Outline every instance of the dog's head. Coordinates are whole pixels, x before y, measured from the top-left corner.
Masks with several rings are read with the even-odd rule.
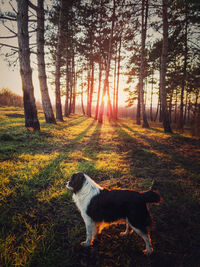
[[[73,191],[73,193],[77,193],[82,187],[86,179],[84,174],[83,172],[79,172],[74,174],[73,174],[70,181],[68,182],[67,183],[67,188]]]

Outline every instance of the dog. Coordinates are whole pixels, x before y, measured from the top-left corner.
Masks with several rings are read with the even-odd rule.
[[[160,203],[160,195],[151,189],[151,190],[144,192],[138,192],[133,190],[119,189],[109,189],[103,188],[95,182],[86,174],[82,172],[79,172],[72,175],[71,180],[67,184],[67,188],[73,192],[73,199],[80,212],[85,223],[86,231],[86,241],[82,242],[81,245],[86,247],[91,245],[97,234],[99,234],[104,227],[113,223],[126,223],[126,230],[120,234],[121,236],[125,236],[129,234],[130,230],[134,230],[144,241],[146,246],[144,253],[150,255],[153,251],[151,243],[150,235],[147,228],[152,225],[151,217],[147,208],[147,203]]]

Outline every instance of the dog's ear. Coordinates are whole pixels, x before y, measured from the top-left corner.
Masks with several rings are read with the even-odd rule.
[[[73,192],[76,193],[81,189],[86,179],[84,175],[84,173],[80,172],[73,174],[72,177],[71,181],[71,185],[73,188]]]

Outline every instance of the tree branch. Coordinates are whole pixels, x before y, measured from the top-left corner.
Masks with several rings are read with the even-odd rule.
[[[30,0],[28,1],[28,5],[34,10],[37,11],[38,9],[37,5],[36,7]]]
[[[17,52],[18,54],[18,50],[11,49],[12,52],[6,54],[6,58],[14,56]]]
[[[37,29],[35,29],[30,31],[29,30],[29,34],[35,32],[33,33],[37,32]]]
[[[200,47],[198,44],[190,40],[187,41],[194,45],[199,49]]]
[[[14,8],[10,0],[9,3],[11,7],[15,14],[17,14],[17,10]]]
[[[0,37],[0,39],[5,39],[16,38],[17,36],[17,34],[16,34],[12,36],[8,36]]]
[[[36,17],[37,19],[37,15],[35,14],[30,10],[29,11],[31,14],[32,15],[28,17]]]
[[[0,46],[3,47],[3,46],[8,47],[13,49],[17,49],[18,51],[19,48],[14,46],[3,43],[0,43]]]
[[[17,19],[13,17],[3,16],[5,15],[0,15],[0,19],[3,19],[13,21],[17,21]]]
[[[15,35],[17,35],[17,33],[15,32],[3,23],[2,25],[9,31]]]

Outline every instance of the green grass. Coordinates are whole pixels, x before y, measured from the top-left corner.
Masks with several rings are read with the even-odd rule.
[[[188,136],[173,134],[164,134],[160,127],[153,125],[151,129],[144,129],[127,120],[120,120],[116,123],[105,122],[102,126],[91,118],[77,115],[73,115],[62,123],[55,125],[45,124],[43,113],[39,113],[41,126],[41,132],[28,132],[24,127],[23,111],[18,108],[0,107],[0,266],[144,266],[200,266],[199,253],[200,237],[199,233],[200,211],[200,192],[198,187],[200,179],[200,140]],[[66,190],[65,185],[75,171],[84,171],[102,186],[124,188],[132,188],[138,190],[147,190],[155,178],[157,187],[163,199],[160,205],[151,205],[150,209],[154,219],[154,226],[151,231],[152,243],[155,251],[149,258],[141,253],[144,246],[143,241],[134,233],[126,238],[121,238],[119,234],[125,226],[113,226],[105,230],[99,235],[92,248],[85,249],[79,246],[85,237],[85,229],[83,221],[73,202],[71,193]]]

